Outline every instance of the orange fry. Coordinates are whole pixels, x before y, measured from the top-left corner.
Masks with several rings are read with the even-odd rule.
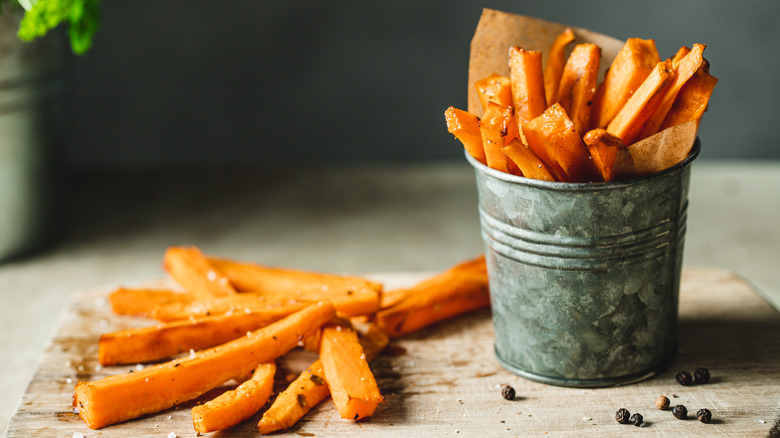
[[[471,311],[490,306],[487,272],[484,255],[475,259],[457,265],[422,282],[407,290],[406,298],[389,308],[381,310],[376,314],[376,323],[393,339],[421,329],[437,322]]]
[[[645,40],[637,38],[629,38],[614,59],[602,82],[598,87],[594,96],[591,114],[591,128],[606,128],[612,120],[660,61],[654,39]]]
[[[195,247],[171,247],[166,250],[163,261],[164,267],[174,280],[195,296],[199,298],[206,298],[228,296],[237,294],[235,290],[226,277],[209,263],[201,251]]]
[[[546,101],[548,106],[558,102],[558,91],[562,75],[566,61],[565,50],[566,46],[575,41],[575,36],[571,28],[566,28],[562,33],[557,36],[548,52],[547,61],[544,68],[544,81]]]
[[[655,67],[606,128],[610,133],[622,139],[625,145],[630,145],[639,139],[644,127],[663,97],[663,90],[672,75],[671,59],[658,63]]]
[[[492,101],[504,106],[512,106],[512,95],[511,82],[509,78],[494,73],[487,77],[475,82],[475,85],[483,110],[487,109],[488,102]]]
[[[445,112],[445,118],[448,131],[456,137],[463,145],[468,154],[483,164],[487,164],[485,156],[485,152],[479,127],[480,121],[478,117],[468,112],[450,106]]]
[[[376,381],[368,365],[367,357],[363,348],[359,343],[357,334],[351,327],[333,324],[323,327],[320,345],[320,358],[333,401],[341,417],[347,419],[360,420],[372,415],[379,404],[384,402]]]
[[[510,47],[509,52],[509,63],[512,95],[512,99],[517,125],[521,126],[543,112],[546,107],[546,101],[542,65],[542,55],[541,51],[527,50],[518,47]]]
[[[502,152],[510,158],[517,166],[520,170],[523,176],[529,178],[550,181],[556,181],[546,164],[518,139],[516,138],[502,148]]]
[[[519,136],[519,131],[515,122],[512,107],[508,107],[502,106],[494,102],[489,102],[488,107],[484,115],[480,127],[488,167],[507,173],[517,173],[516,167],[501,150],[504,145],[510,139]]]
[[[709,73],[709,63],[705,60],[693,76],[686,83],[681,89],[677,96],[673,105],[661,126],[660,130],[692,120],[699,120],[707,108],[709,100],[718,81],[718,79]]]
[[[648,137],[658,132],[663,122],[671,108],[679,92],[684,85],[695,73],[701,66],[703,62],[702,53],[706,46],[702,44],[694,44],[690,52],[683,57],[675,66],[673,61],[673,79],[665,88],[661,100],[646,123],[642,132],[638,140]]]
[[[554,171],[558,180],[572,182],[585,182],[602,181],[601,176],[593,165],[585,145],[574,127],[573,123],[560,105],[556,103],[549,108],[541,115],[523,126],[523,130],[530,149]]]
[[[266,404],[272,393],[276,366],[274,362],[260,364],[255,370],[250,379],[242,383],[236,389],[228,391],[205,403],[192,408],[191,413],[194,428],[197,432],[204,433],[227,429],[249,418],[261,409]]]
[[[604,181],[613,181],[613,169],[616,157],[618,153],[625,150],[625,146],[621,139],[611,134],[607,131],[603,129],[595,129],[586,133],[583,140],[586,145],[596,167],[603,176]]]
[[[119,288],[110,294],[109,299],[113,312],[117,314],[150,317],[152,310],[159,305],[174,303],[189,303],[195,299],[191,294],[178,292],[169,290],[147,289],[137,289]]]
[[[303,308],[305,303],[294,306],[280,306],[272,307],[273,311],[255,311],[244,309],[227,314],[194,318],[156,325],[107,333],[100,336],[98,357],[101,365],[134,364],[169,358],[184,352],[212,347],[243,336],[248,332],[259,329],[283,318]]]
[[[577,132],[582,135],[589,129],[592,100],[597,86],[598,72],[601,56],[601,48],[594,44],[578,44],[574,48],[565,65],[560,81],[558,93],[558,102],[571,119]]]

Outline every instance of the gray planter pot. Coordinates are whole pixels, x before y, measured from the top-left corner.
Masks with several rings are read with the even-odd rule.
[[[21,13],[4,7],[0,15],[0,260],[4,260],[30,250],[47,241],[51,234],[54,177],[53,170],[53,155],[55,143],[62,140],[62,116],[63,62],[65,53],[62,38],[56,33],[31,43],[20,42],[16,34]]]

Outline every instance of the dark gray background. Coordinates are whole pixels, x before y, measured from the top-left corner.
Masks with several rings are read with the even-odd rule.
[[[778,45],[780,2],[772,1],[524,1],[414,1],[392,2],[355,1],[339,2],[308,1],[104,0],[102,24],[91,53],[71,63],[70,114],[73,120],[70,141],[63,154],[66,167],[182,167],[307,165],[318,162],[379,162],[461,160],[461,147],[446,131],[442,112],[451,104],[465,109],[469,44],[483,6],[583,27],[620,38],[655,38],[662,57],[672,56],[679,46],[700,42],[708,44],[705,54],[712,64],[711,72],[720,79],[700,130],[704,158],[780,158],[780,143],[776,140],[777,106],[780,101]]]

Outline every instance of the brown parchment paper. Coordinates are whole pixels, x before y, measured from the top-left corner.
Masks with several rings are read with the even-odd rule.
[[[514,46],[543,51],[543,64],[554,39],[569,26],[575,34],[575,42],[566,48],[570,52],[574,45],[587,42],[599,45],[602,50],[599,78],[599,84],[603,79],[604,73],[622,47],[626,42],[588,30],[531,17],[484,8],[471,42],[468,81],[468,111],[480,117],[484,114],[474,84],[475,82],[493,73],[509,76],[508,53],[510,47]],[[691,121],[667,129],[629,146],[617,156],[613,173],[616,180],[649,174],[672,166],[686,157],[690,151],[695,141],[698,125],[697,121]]]

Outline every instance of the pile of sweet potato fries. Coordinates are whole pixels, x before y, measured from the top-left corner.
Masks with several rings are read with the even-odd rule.
[[[227,429],[253,416],[273,400],[263,413],[257,429],[264,434],[289,428],[317,404],[330,396],[341,417],[357,421],[369,417],[384,400],[368,362],[380,354],[391,338],[400,337],[452,316],[489,306],[488,282],[484,256],[461,263],[411,288],[383,291],[383,285],[358,276],[338,275],[270,267],[206,256],[196,247],[169,247],[164,256],[163,267],[182,290],[118,289],[109,296],[113,313],[154,318],[159,324],[103,334],[99,342],[99,360],[103,366],[157,362],[147,367],[93,381],[78,382],[72,403],[88,426],[95,429],[164,410],[196,398],[232,380],[241,384],[192,409],[193,426],[198,433]],[[319,358],[274,398],[273,389],[276,360],[297,347],[319,352]]]
[[[575,39],[574,31],[567,29],[555,39],[547,54],[546,64],[542,67],[542,52],[518,47],[509,48],[509,77],[493,74],[474,83],[484,112],[482,118],[451,106],[444,112],[448,131],[461,141],[468,153],[479,162],[499,171],[540,180],[572,182],[597,182],[614,180],[613,168],[617,156],[629,146],[674,125],[701,119],[717,81],[709,72],[709,63],[701,56],[705,46],[701,44],[680,48],[672,59],[661,60],[653,39],[629,38],[613,61],[601,83],[597,83],[601,54],[600,46],[589,43],[576,44],[567,58],[564,51]]]

